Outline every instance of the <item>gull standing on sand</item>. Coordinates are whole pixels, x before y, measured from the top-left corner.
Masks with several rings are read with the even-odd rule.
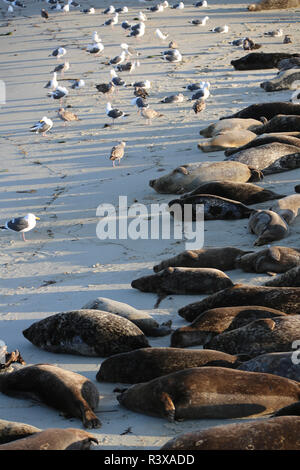
[[[179,2],[178,4],[171,5],[173,6],[170,8],[175,9],[184,9],[185,6],[183,2]]]
[[[119,118],[129,116],[129,114],[127,114],[117,108],[112,108],[111,104],[109,101],[106,106],[106,112],[107,116],[111,118],[114,125],[114,121]]]
[[[204,1],[200,1],[195,4],[192,5],[196,7],[198,8],[202,7],[204,8],[208,6],[208,4],[206,0],[202,0]]]
[[[124,50],[125,50],[128,55],[129,56],[133,56],[133,55],[137,56],[140,55],[134,48],[130,46],[126,43],[123,43],[119,46]]]
[[[145,33],[145,23],[141,21],[140,23],[131,26],[130,33],[127,37],[133,37],[138,38],[142,37]]]
[[[47,20],[48,18],[49,20],[49,14],[45,9],[41,9],[41,17]]]
[[[126,57],[126,51],[124,50],[122,50],[121,54],[117,56],[116,56],[109,61],[109,65],[116,65],[120,64],[124,62]]]
[[[146,107],[148,108],[142,108],[141,111],[141,116],[145,119],[146,119],[147,124],[151,124],[152,120],[157,118],[159,117],[163,117],[164,115],[158,112],[153,109]]]
[[[170,49],[168,50],[163,52],[163,59],[169,62],[179,62],[182,60],[182,56],[178,49]]]
[[[60,104],[61,103],[63,98],[68,95],[69,92],[68,92],[67,88],[58,86],[53,92],[48,93],[48,96],[55,100],[58,99],[60,100]]]
[[[128,21],[124,21],[121,23],[121,27],[126,30],[131,28],[133,26],[129,24]]]
[[[55,49],[50,55],[51,56],[53,56],[57,58],[58,59],[62,57],[67,53],[66,49],[62,47],[59,47]]]
[[[45,88],[52,88],[50,89],[55,90],[58,86],[57,76],[57,72],[53,72],[53,78],[49,81],[47,83],[44,87]]]
[[[193,83],[186,86],[187,87],[182,87],[185,89],[189,91],[195,91],[203,88],[203,87],[205,83],[206,82],[202,81],[198,83]]]
[[[141,11],[140,11],[138,16],[139,20],[143,22],[147,21],[147,17],[146,14],[145,14]]]
[[[79,89],[84,87],[85,85],[85,81],[82,79],[78,79],[80,80],[77,80],[72,84],[71,88],[74,89]]]
[[[205,26],[207,21],[209,20],[209,17],[207,16],[203,17],[205,18],[188,21],[192,24],[195,25]]]
[[[64,125],[66,125],[66,122],[77,121],[79,120],[78,116],[70,111],[65,110],[64,108],[60,108],[57,112],[60,119],[64,121]]]
[[[118,18],[119,14],[117,13],[115,13],[114,17],[104,22],[103,26],[111,26],[113,28],[114,25],[118,24]]]
[[[201,99],[202,100],[206,100],[210,95],[210,90],[209,92],[210,84],[209,82],[204,82],[204,84],[195,94],[194,93],[190,99],[190,101]]]
[[[164,41],[165,40],[167,39],[169,35],[168,33],[166,34],[165,34],[160,31],[161,30],[157,28],[155,31],[155,35],[160,39]]]
[[[154,6],[147,9],[148,10],[152,12],[160,12],[164,11],[164,6],[162,4],[158,4]]]
[[[146,99],[149,95],[146,90],[145,88],[135,87],[134,94],[136,97],[140,97],[144,99]]]
[[[111,69],[110,72],[111,78],[112,76],[111,81],[113,84],[113,85],[117,87],[121,86],[125,87],[126,86],[126,82],[121,78],[119,77],[114,69]]]
[[[127,71],[130,73],[134,70],[135,70],[136,67],[140,66],[140,62],[138,61],[132,61],[134,62],[129,61],[124,64],[120,64],[116,66],[116,69],[120,72]]]
[[[127,6],[123,6],[125,7],[120,7],[115,10],[116,13],[128,13],[129,10]]]
[[[92,39],[94,43],[97,43],[102,42],[101,38],[99,38],[97,31],[94,31],[92,35]]]
[[[82,10],[80,11],[86,14],[95,14],[95,9],[92,7],[90,7],[90,8]]]
[[[64,72],[69,70],[70,66],[69,62],[67,61],[64,62],[64,63],[57,66],[55,68],[53,71],[54,72],[59,72],[61,73],[61,77],[64,77]]]
[[[64,5],[64,7],[62,9],[64,13],[68,13],[70,10],[70,1],[68,1],[68,4]]]
[[[24,233],[29,231],[33,229],[36,225],[36,220],[40,220],[40,218],[31,213],[29,213],[24,217],[20,217],[12,219],[6,222],[5,225],[0,227],[0,228],[4,230],[6,229],[21,233],[22,235],[23,241],[27,241],[26,240]]]
[[[112,5],[111,5],[103,11],[103,14],[111,14],[115,13],[115,7]]]
[[[137,112],[139,112],[144,108],[148,108],[149,106],[149,104],[141,97],[136,97],[131,100],[131,105],[136,105],[138,109]]]
[[[115,161],[118,161],[120,166],[120,161],[122,157],[123,159],[126,143],[125,141],[121,141],[119,144],[111,148],[110,161],[111,159],[113,163],[113,167],[115,167]]]
[[[45,136],[46,132],[51,131],[49,130],[53,127],[53,123],[51,119],[44,116],[43,118],[30,128],[30,132],[35,132],[36,134],[41,133],[42,133],[43,136]]]

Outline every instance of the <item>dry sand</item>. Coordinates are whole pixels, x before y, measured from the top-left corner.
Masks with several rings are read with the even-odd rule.
[[[142,293],[129,287],[132,279],[151,273],[154,264],[185,249],[185,240],[131,240],[101,241],[96,236],[96,207],[102,203],[118,204],[119,195],[128,195],[128,207],[136,200],[148,206],[152,203],[167,202],[175,196],[158,195],[147,185],[150,180],[184,163],[200,161],[220,161],[225,158],[223,152],[203,153],[198,150],[199,130],[212,122],[254,103],[289,100],[291,91],[267,93],[259,87],[260,82],[273,77],[277,70],[235,72],[229,61],[247,54],[242,48],[230,45],[229,41],[248,35],[255,41],[263,44],[262,52],[298,52],[300,9],[249,13],[244,2],[211,0],[207,9],[196,9],[189,0],[183,10],[166,9],[163,13],[148,13],[146,8],[155,2],[140,3],[136,0],[127,1],[129,12],[119,16],[132,23],[139,11],[147,12],[146,35],[138,40],[126,37],[126,32],[118,25],[113,28],[101,26],[108,17],[101,12],[110,2],[94,1],[96,15],[86,15],[73,8],[69,14],[50,11],[50,21],[44,22],[40,16],[40,8],[48,8],[48,3],[25,0],[27,7],[7,14],[7,5],[1,0],[0,41],[1,67],[0,79],[5,81],[7,89],[7,104],[0,109],[1,160],[0,167],[0,219],[2,224],[9,218],[32,212],[41,218],[36,228],[26,235],[28,240],[25,244],[17,233],[2,231],[0,235],[1,259],[0,315],[1,323],[0,338],[6,342],[9,352],[18,348],[28,364],[49,362],[82,374],[96,383],[101,397],[98,412],[103,427],[92,432],[101,441],[97,449],[159,449],[166,441],[180,433],[230,422],[218,420],[195,420],[170,424],[165,420],[131,412],[119,406],[112,389],[121,384],[99,384],[94,380],[102,359],[49,353],[35,347],[23,337],[22,330],[37,320],[55,313],[79,308],[97,296],[109,297],[148,311],[160,322],[172,319],[174,329],[186,323],[176,314],[180,307],[203,297],[169,295],[155,311],[156,295]],[[106,98],[96,92],[95,84],[109,81],[109,67],[105,62],[120,52],[119,44],[125,41],[139,49],[141,65],[132,74],[122,73],[127,82],[148,79],[152,82],[149,100],[150,106],[165,115],[148,126],[129,102],[133,96],[132,88],[122,88],[111,101],[131,116],[110,127],[103,127],[109,120],[105,113]],[[44,87],[58,61],[48,55],[59,45],[65,45],[71,66],[62,84],[69,87],[71,78],[83,78],[87,84],[81,91],[71,90],[64,104],[70,104],[81,120],[64,126],[57,116],[58,103],[48,98]],[[30,424],[44,429],[51,427],[81,427],[80,420],[63,418],[56,410],[25,400],[10,398],[0,394],[1,418]],[[244,249],[252,248],[255,236],[247,233],[247,219],[232,221],[210,221],[205,223],[205,247],[234,246]],[[183,90],[183,86],[198,80],[210,80],[211,87],[206,109],[198,116],[191,110],[190,93]],[[294,185],[299,183],[300,169],[266,177],[261,184],[279,193],[292,194]],[[183,56],[183,63],[169,65],[158,57],[172,39],[176,41]],[[46,115],[54,121],[52,132],[45,137],[29,133],[29,127]],[[237,270],[227,273],[236,282],[261,285],[269,276],[250,274]],[[104,53],[98,58],[84,52],[93,31],[98,31],[105,47]],[[119,167],[113,168],[109,158],[110,148],[124,138],[127,142],[126,153]],[[264,37],[263,33],[280,27],[293,38],[293,43],[284,45],[281,38]],[[297,220],[292,226],[290,235],[281,245],[298,246],[300,226]],[[182,91],[186,98],[182,104],[160,104],[164,96]],[[211,18],[204,27],[189,25],[189,20],[207,15]],[[170,346],[170,336],[150,340],[151,346]],[[210,31],[213,27],[228,24],[231,30],[226,34],[216,34]],[[170,35],[163,43],[153,33],[157,27]],[[255,207],[269,208],[268,202]],[[125,5],[118,0],[115,7]]]

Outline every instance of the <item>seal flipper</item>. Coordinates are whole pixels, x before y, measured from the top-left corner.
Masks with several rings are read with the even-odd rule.
[[[173,402],[169,394],[163,391],[160,397],[160,400],[163,405],[164,409],[164,414],[168,420],[168,421],[173,422],[174,422],[175,418],[175,407]]]
[[[154,308],[158,308],[160,304],[168,295],[167,293],[161,292],[162,293],[158,293],[157,301],[156,302],[154,306]]]
[[[272,417],[279,416],[300,416],[300,401],[298,401],[282,408],[281,408],[271,415]]]
[[[95,414],[91,409],[88,404],[85,400],[83,400],[78,403],[81,415],[81,417],[84,427],[90,429],[95,428],[99,428],[101,427],[101,423],[97,416]]]

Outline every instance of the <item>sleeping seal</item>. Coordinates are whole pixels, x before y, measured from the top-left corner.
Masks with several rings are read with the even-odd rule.
[[[4,444],[12,441],[26,437],[41,431],[39,428],[23,423],[9,421],[0,419],[0,444]]]
[[[261,125],[261,121],[254,119],[231,118],[233,119],[223,119],[222,121],[218,121],[212,124],[205,128],[200,130],[200,134],[204,137],[212,137],[229,131],[236,130],[252,130],[252,128]]]
[[[300,450],[299,438],[300,428],[300,418],[284,416],[243,423],[238,423],[214,426],[209,428],[182,434],[173,438],[167,442],[161,447],[160,451],[178,451],[187,450],[191,451],[222,450],[238,450],[247,451],[264,450],[268,451],[273,450]]]
[[[280,9],[295,8],[300,6],[300,4],[299,0],[261,0],[257,3],[253,4],[251,4],[247,7],[249,11],[258,11],[276,9]]]
[[[262,134],[257,136],[254,140],[243,146],[237,148],[229,149],[225,150],[225,156],[230,156],[243,150],[271,143],[276,142],[293,145],[300,149],[300,141],[299,134],[293,135],[288,135],[284,133],[274,133],[270,133]],[[256,130],[258,131],[258,127]]]
[[[207,310],[218,307],[259,305],[276,309],[284,312],[288,314],[300,314],[300,288],[255,286],[250,286],[241,284],[237,284],[232,287],[223,290],[207,297],[204,300],[193,303],[179,309],[179,315],[191,322],[197,318],[197,316]]]
[[[229,368],[217,367],[197,367],[176,372],[142,383],[133,385],[116,397],[121,405],[135,412],[166,418],[170,421],[190,419],[223,419],[264,416],[282,407],[298,401],[300,397],[300,383],[275,375],[252,372],[241,371]]]
[[[262,354],[242,363],[238,366],[238,370],[243,370],[253,372],[260,372],[273,374],[288,378],[296,381],[300,382],[300,371],[299,364],[293,360],[294,351],[288,351],[286,352],[277,352]]]
[[[300,208],[300,195],[298,194],[294,194],[284,198],[280,201],[276,201],[276,203],[273,203],[270,209],[273,211],[277,213],[289,224],[298,216]]]
[[[0,391],[6,395],[18,398],[23,398],[37,399],[49,406],[61,410],[70,416],[78,418],[82,420],[84,427],[89,428],[97,428],[101,426],[100,422],[94,411],[98,405],[99,399],[99,393],[97,388],[92,382],[82,375],[61,368],[50,364],[35,364],[37,365],[28,366],[10,373],[4,373],[0,375]]]
[[[266,286],[270,286],[291,287],[300,287],[300,266],[297,266],[277,276],[273,279],[269,281],[264,284]]]
[[[207,140],[201,141],[196,145],[200,150],[204,152],[208,152],[224,150],[228,148],[234,148],[239,147],[246,144],[256,138],[256,134],[255,133],[245,129],[241,129],[239,130],[227,131],[219,134]]]
[[[282,70],[272,79],[261,83],[260,86],[262,88],[267,92],[272,92],[290,89],[292,90],[295,89],[295,81],[300,81],[300,70],[296,68],[291,68],[287,70]]]
[[[279,246],[272,246],[254,253],[250,253],[236,257],[235,267],[243,270],[247,272],[266,273],[282,273],[300,265],[300,249],[296,249],[291,247]]]
[[[280,215],[275,212],[268,210],[257,210],[251,214],[249,219],[248,226],[249,231],[259,236],[253,244],[257,246],[266,244],[274,241],[279,240],[287,236],[289,232],[289,227],[285,221]]]
[[[294,115],[300,115],[300,104],[295,104],[287,102],[269,102],[267,103],[260,103],[251,105],[237,112],[230,116],[225,116],[219,119],[222,120],[236,118],[250,118],[254,119],[259,120],[264,116],[268,121],[279,114]]]
[[[276,68],[278,64],[282,59],[286,59],[292,57],[300,57],[300,54],[293,54],[277,52],[272,53],[256,52],[252,52],[236,60],[232,60],[231,63],[235,70],[250,70],[269,69]]]

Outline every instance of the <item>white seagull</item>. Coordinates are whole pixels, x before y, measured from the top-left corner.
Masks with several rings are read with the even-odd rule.
[[[109,61],[109,65],[116,65],[120,64],[125,61],[126,55],[126,51],[124,50],[122,50],[121,54],[118,56],[116,56]]]
[[[22,235],[23,241],[27,241],[26,240],[24,233],[29,231],[33,229],[36,225],[36,220],[40,220],[40,218],[31,213],[29,213],[25,216],[12,219],[6,222],[5,225],[0,227],[2,229],[6,229],[11,230],[15,232],[20,232]]]
[[[55,90],[58,86],[57,76],[57,72],[54,71],[53,74],[53,78],[49,81],[47,83],[44,87],[45,88],[52,88],[50,89]]]
[[[86,51],[92,54],[96,54],[96,55],[100,53],[104,50],[104,45],[100,42],[96,42],[92,44],[88,44]]]
[[[67,53],[66,49],[62,47],[59,47],[55,49],[50,55],[51,56],[53,56],[57,58],[58,59],[62,57]]]
[[[157,28],[155,31],[155,35],[160,39],[162,40],[166,40],[168,38],[169,34],[165,34],[160,31],[161,30]]]
[[[106,112],[107,116],[111,118],[113,123],[114,123],[115,120],[122,117],[126,117],[130,115],[128,114],[127,114],[120,110],[116,108],[112,108],[111,103],[109,102],[107,102],[106,108]]]
[[[30,132],[35,132],[36,134],[41,133],[42,133],[43,136],[45,136],[46,132],[50,131],[50,130],[53,126],[53,121],[45,116],[43,118],[30,128]]]
[[[170,49],[164,52],[163,53],[163,59],[169,62],[179,62],[182,60],[182,56],[178,49]]]
[[[213,32],[218,33],[226,33],[230,30],[229,29],[228,25],[223,25],[225,26],[216,27],[212,30]]]
[[[190,23],[194,25],[196,25],[205,26],[207,21],[210,19],[208,18],[210,17],[206,16],[205,17],[201,19],[191,20]]]

